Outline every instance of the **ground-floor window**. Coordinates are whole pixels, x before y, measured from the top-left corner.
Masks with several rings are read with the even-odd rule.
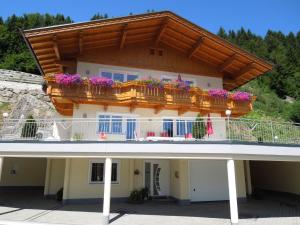
[[[92,183],[102,183],[104,182],[105,166],[105,162],[102,160],[91,160],[90,163],[89,182]],[[112,164],[112,170],[111,179],[111,183],[119,183],[120,169],[120,162],[118,161],[113,161]]]

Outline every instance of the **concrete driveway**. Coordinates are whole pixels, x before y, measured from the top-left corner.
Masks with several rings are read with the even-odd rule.
[[[112,210],[111,225],[151,225],[155,224],[166,225],[199,225],[230,225],[228,204],[226,202],[204,203],[191,204],[184,206],[180,206],[171,201],[163,200],[156,200],[139,205],[135,205],[123,203],[112,204]],[[88,205],[62,205],[54,200],[44,200],[41,192],[37,191],[2,191],[0,194],[0,224],[6,224],[2,221],[21,221],[28,222],[77,225],[85,224],[96,225],[101,225],[101,205],[90,204]],[[266,194],[257,199],[253,199],[239,204],[240,224],[243,225],[283,225],[293,225],[300,224],[300,201],[294,197]]]

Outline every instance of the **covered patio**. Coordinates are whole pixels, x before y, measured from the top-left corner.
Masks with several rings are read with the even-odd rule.
[[[63,205],[54,200],[44,199],[42,191],[20,191],[12,190],[10,191],[2,191],[0,197],[0,224],[7,224],[11,221],[29,223],[36,223],[65,224],[71,225],[84,224],[102,224],[102,209],[100,204],[75,204]],[[195,203],[187,205],[179,205],[171,200],[153,200],[140,204],[112,203],[111,208],[111,212],[110,224],[117,225],[123,225],[127,224],[138,225],[143,224],[148,225],[157,223],[177,225],[186,224],[191,225],[195,224],[212,225],[225,225],[230,224],[228,202]],[[261,192],[258,198],[248,200],[239,204],[239,224],[251,225],[262,224],[298,224],[300,221],[300,200],[291,196],[275,193]]]

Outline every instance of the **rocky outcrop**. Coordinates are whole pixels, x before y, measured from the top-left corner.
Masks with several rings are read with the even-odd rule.
[[[53,117],[55,113],[54,108],[48,96],[43,92],[42,88],[43,78],[40,76],[32,74],[15,71],[6,70],[0,69],[0,102],[7,102],[11,104],[11,112],[9,112],[9,119],[16,119],[25,118],[29,116],[27,115],[32,115],[36,118],[46,118]]]

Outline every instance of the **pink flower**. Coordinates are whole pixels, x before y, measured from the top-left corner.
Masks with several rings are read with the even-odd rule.
[[[223,89],[212,89],[208,91],[208,95],[212,97],[215,97],[227,99],[228,95],[228,91]]]
[[[231,96],[233,100],[240,101],[250,101],[252,95],[249,93],[248,92],[236,91],[236,92],[231,95],[233,96]]]
[[[67,86],[76,85],[80,85],[84,82],[83,81],[79,74],[56,74],[55,77],[55,81],[60,85]]]
[[[114,85],[114,81],[111,79],[103,77],[95,76],[93,76],[89,78],[89,80],[90,84],[94,86],[105,87],[112,87]]]

